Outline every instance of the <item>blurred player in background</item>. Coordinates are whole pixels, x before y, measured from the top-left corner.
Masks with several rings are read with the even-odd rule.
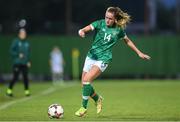
[[[62,52],[58,46],[55,46],[52,50],[50,54],[50,64],[52,76],[53,83],[57,83],[61,82],[62,84],[63,80],[64,66],[64,61]]]
[[[13,96],[13,87],[16,82],[18,79],[20,73],[22,73],[24,85],[25,93],[26,96],[29,96],[30,94],[29,87],[28,70],[31,66],[30,57],[30,45],[28,41],[26,39],[27,34],[25,29],[21,28],[23,29],[20,29],[18,34],[18,38],[13,41],[10,48],[10,52],[13,60],[13,78],[9,85],[8,90],[7,88],[6,94],[9,96]]]
[[[95,91],[92,85],[91,86],[92,81],[100,75],[107,67],[109,63],[112,59],[112,48],[118,41],[119,40],[124,40],[124,41],[140,58],[145,59],[150,59],[150,56],[147,55],[141,52],[128,37],[124,31],[125,28],[127,24],[130,20],[130,16],[119,8],[117,7],[109,7],[106,11],[105,15],[105,19],[98,20],[83,28],[79,30],[79,36],[81,37],[85,37],[85,34],[90,31],[95,31],[94,40],[92,44],[92,46],[87,55],[84,66],[82,76],[82,103],[82,107],[76,112],[75,113],[76,116],[83,116],[87,111],[87,106],[89,97],[91,97],[95,102],[97,109],[97,114],[101,112],[102,108],[102,97],[98,94]]]

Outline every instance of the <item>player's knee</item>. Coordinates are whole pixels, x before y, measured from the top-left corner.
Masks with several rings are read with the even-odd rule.
[[[91,78],[86,76],[82,78],[82,81],[85,82],[90,82],[91,80],[89,79]]]

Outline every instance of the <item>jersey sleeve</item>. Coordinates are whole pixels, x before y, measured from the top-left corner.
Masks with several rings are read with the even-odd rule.
[[[29,49],[28,47],[27,58],[29,63],[30,59],[30,53],[31,55],[30,51],[31,53],[31,48],[29,43],[28,41]]]
[[[90,24],[92,30],[99,28],[100,22],[99,20],[95,21],[94,22]]]
[[[9,49],[11,55],[14,57],[18,56],[18,48],[17,50],[18,46],[18,42],[15,38],[15,41],[14,39],[10,47],[10,51]]]
[[[127,36],[125,31],[126,30],[122,29],[119,34],[120,35],[118,35],[120,39],[123,39]]]

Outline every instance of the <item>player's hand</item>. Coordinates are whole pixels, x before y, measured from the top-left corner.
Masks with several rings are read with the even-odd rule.
[[[78,32],[79,36],[83,38],[85,37],[85,33],[81,28]]]
[[[28,62],[27,65],[28,68],[32,67],[31,66],[31,62]]]
[[[24,56],[23,52],[22,54],[21,52],[19,55],[19,58],[23,58]]]
[[[138,54],[140,58],[147,60],[150,60],[152,58],[146,54],[142,53],[141,53],[139,54]]]

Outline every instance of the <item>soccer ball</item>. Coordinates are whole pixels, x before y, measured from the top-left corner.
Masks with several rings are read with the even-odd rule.
[[[58,119],[63,117],[64,111],[62,106],[58,104],[51,104],[48,108],[48,114],[49,118],[54,118]]]

